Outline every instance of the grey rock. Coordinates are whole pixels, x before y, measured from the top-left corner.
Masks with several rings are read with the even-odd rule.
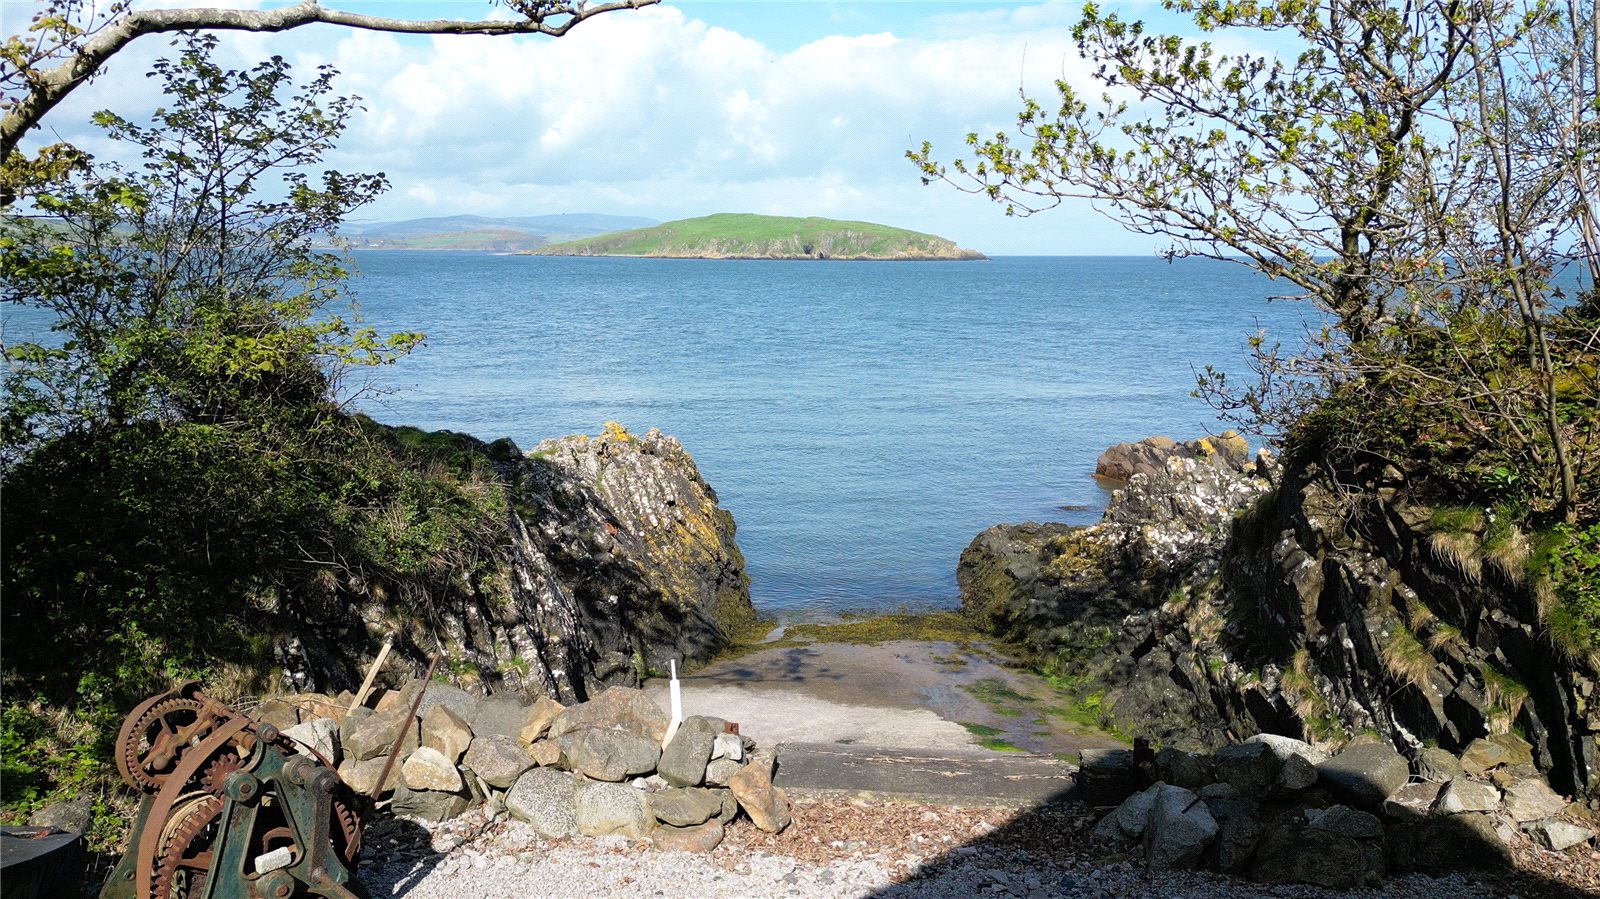
[[[664,738],[671,719],[648,694],[641,690],[614,685],[591,700],[568,707],[558,715],[550,725],[548,737],[552,739],[585,728],[620,729],[655,741],[659,745]]]
[[[403,758],[420,745],[420,730],[418,720],[410,715],[409,708],[397,706],[386,712],[377,712],[361,721],[349,730],[344,742],[344,749],[348,759],[359,762],[379,757],[386,757],[399,735],[405,734],[399,758]]]
[[[298,745],[297,751],[314,758],[319,757],[335,767],[340,763],[339,724],[333,718],[317,718],[303,722],[283,731],[284,735],[295,741]]]
[[[424,717],[432,708],[443,707],[448,709],[464,722],[470,722],[474,718],[479,699],[471,694],[451,684],[439,683],[430,683],[423,695],[418,711],[419,717]]]
[[[723,823],[718,821],[709,821],[698,825],[686,827],[663,825],[655,829],[651,835],[652,845],[659,850],[704,853],[714,850],[723,841],[725,830]]]
[[[349,752],[350,735],[360,724],[370,718],[375,713],[370,709],[363,706],[358,706],[353,710],[346,713],[341,721],[339,737],[341,746],[345,754]]]
[[[1362,808],[1377,807],[1409,780],[1410,769],[1406,760],[1390,746],[1379,743],[1365,743],[1351,746],[1318,765],[1319,782],[1343,802]]]
[[[1162,784],[1158,784],[1128,798],[1104,819],[1112,822],[1126,838],[1141,839]]]
[[[1492,785],[1472,780],[1466,777],[1458,777],[1443,786],[1436,799],[1433,808],[1434,814],[1447,815],[1480,812],[1490,812],[1498,809],[1500,802],[1500,792]]]
[[[1384,835],[1383,824],[1377,816],[1342,805],[1336,805],[1324,810],[1318,810],[1307,814],[1308,823],[1313,828],[1330,831],[1355,839],[1382,839]]]
[[[666,824],[681,827],[689,827],[700,824],[720,815],[723,810],[723,795],[729,791],[692,788],[670,788],[652,794],[652,807],[658,820]]]
[[[423,745],[414,751],[406,760],[401,769],[403,785],[412,790],[427,790],[451,793],[457,793],[465,788],[465,783],[454,763],[438,750]]]
[[[571,774],[548,768],[536,768],[523,773],[506,795],[505,804],[512,815],[528,823],[543,837],[554,840],[578,835],[576,796],[579,783]]]
[[[358,762],[353,761],[347,758],[337,770],[341,778],[350,788],[363,795],[375,797],[397,788],[401,782],[401,765],[397,762],[391,769],[382,791],[378,789],[377,782],[387,761],[386,756]]]
[[[1504,795],[1505,811],[1519,824],[1556,816],[1563,812],[1567,805],[1566,800],[1554,792],[1542,778],[1529,778],[1515,781],[1507,786]]]
[[[1192,790],[1197,790],[1213,782],[1215,775],[1213,763],[1209,757],[1180,750],[1173,747],[1163,747],[1155,755],[1156,778],[1162,782]]]
[[[1266,798],[1271,794],[1284,764],[1272,746],[1262,742],[1247,742],[1220,747],[1212,756],[1217,779],[1231,785],[1247,798],[1259,800]]]
[[[421,721],[421,733],[422,745],[436,750],[453,764],[458,763],[470,746],[474,735],[470,726],[464,718],[450,707],[443,705],[437,705],[424,712]]]
[[[60,800],[48,803],[34,811],[28,819],[28,825],[35,827],[50,827],[70,833],[85,834],[89,831],[93,818],[93,801],[89,798],[80,796]]]
[[[711,758],[716,738],[724,734],[725,724],[724,720],[700,716],[691,716],[683,721],[672,739],[661,753],[657,771],[665,780],[676,786],[696,786],[704,781],[707,765]]]
[[[1422,821],[1391,824],[1386,827],[1385,846],[1390,868],[1402,873],[1420,873],[1432,876],[1443,876],[1463,870],[1508,868],[1512,863],[1511,855],[1488,815],[1468,813],[1443,817],[1435,817]]]
[[[1381,810],[1388,818],[1398,821],[1414,821],[1426,818],[1431,814],[1433,805],[1442,787],[1440,783],[1422,782],[1406,783],[1382,803]]]
[[[468,808],[470,801],[469,794],[463,793],[428,790],[412,790],[402,785],[396,788],[390,810],[394,815],[417,818],[436,823],[445,821],[458,816]]]
[[[726,786],[734,775],[743,767],[741,763],[727,758],[714,759],[708,763],[704,780],[707,785],[718,786]]]
[[[1147,865],[1154,870],[1194,867],[1218,833],[1218,826],[1205,804],[1191,791],[1178,787],[1161,784],[1153,788],[1157,791],[1143,834],[1143,851]]]
[[[715,736],[712,756],[712,760],[725,759],[737,762],[743,759],[743,747],[740,735],[728,733],[720,733]]]
[[[512,692],[504,692],[490,695],[478,701],[472,717],[468,720],[475,737],[494,735],[506,736],[516,739],[528,715],[530,702],[520,694]]]
[[[1590,841],[1596,836],[1594,831],[1563,820],[1549,819],[1532,822],[1523,828],[1548,849],[1559,852]]]
[[[1203,856],[1205,867],[1227,873],[1240,873],[1246,870],[1266,827],[1259,818],[1259,806],[1254,802],[1235,795],[1202,799],[1218,824],[1219,830],[1216,838]]]
[[[1198,789],[1198,795],[1205,799],[1233,799],[1242,798],[1243,794],[1231,785],[1226,783],[1213,783]]]
[[[507,790],[513,785],[521,774],[533,766],[533,761],[518,747],[515,736],[492,732],[476,735],[463,760],[463,765],[491,786]]]
[[[1337,889],[1377,885],[1383,873],[1369,868],[1369,858],[1355,839],[1340,833],[1307,826],[1290,824],[1270,828],[1260,842],[1251,871],[1252,879],[1264,883],[1302,883]]]
[[[582,785],[577,790],[575,802],[577,826],[580,833],[589,836],[600,836],[618,834],[634,839],[641,839],[649,835],[655,824],[648,794],[625,784],[597,782]]]
[[[1443,784],[1461,775],[1463,771],[1460,761],[1451,752],[1435,747],[1424,747],[1412,758],[1412,769],[1417,778],[1427,782]]]
[[[630,776],[646,774],[655,770],[660,754],[658,744],[647,738],[621,730],[587,728],[577,732],[566,755],[574,769],[595,780],[619,782]]]
[[[1482,777],[1494,768],[1502,766],[1533,766],[1532,746],[1524,740],[1512,734],[1498,734],[1472,741],[1463,752],[1460,759],[1461,766],[1468,775]]]

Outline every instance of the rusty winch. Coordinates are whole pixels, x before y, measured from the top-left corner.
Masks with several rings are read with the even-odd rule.
[[[117,766],[125,781],[145,792],[126,852],[102,889],[101,899],[283,899],[308,893],[336,899],[355,899],[366,894],[354,877],[362,830],[355,797],[324,757],[291,741],[270,724],[256,722],[204,694],[193,682],[146,700],[126,717],[115,748]]]

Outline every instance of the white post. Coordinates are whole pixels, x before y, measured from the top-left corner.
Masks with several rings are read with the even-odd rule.
[[[662,742],[663,750],[671,741],[683,719],[680,681],[677,676],[675,660],[669,660],[669,671],[670,675],[669,688],[670,723]]]

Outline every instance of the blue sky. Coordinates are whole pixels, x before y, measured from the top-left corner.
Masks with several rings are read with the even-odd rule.
[[[941,186],[924,187],[903,153],[926,138],[944,159],[960,151],[963,135],[1011,128],[1020,86],[1049,101],[1056,77],[1091,86],[1068,33],[1082,2],[828,2],[684,0],[596,17],[563,38],[403,37],[325,27],[272,35],[231,35],[224,48],[237,64],[277,52],[302,70],[330,62],[342,72],[339,90],[360,95],[366,108],[329,162],[343,169],[387,172],[394,189],[361,216],[373,220],[470,213],[496,216],[595,211],[666,219],[733,211],[862,219],[933,232],[989,254],[1144,254],[1158,248],[1151,238],[1128,234],[1079,203],[1031,218],[1007,219],[1001,207]],[[146,37],[47,119],[50,134],[114,153],[85,123],[91,111],[108,107],[130,115],[159,102],[144,72],[167,41]],[[475,19],[494,12],[481,2],[324,2],[328,6],[378,14]],[[1160,6],[1144,2],[1107,4],[1132,17],[1161,18]],[[23,20],[28,2],[3,0],[6,25]]]

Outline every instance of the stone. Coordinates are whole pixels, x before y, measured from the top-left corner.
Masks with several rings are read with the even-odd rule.
[[[338,722],[331,718],[324,717],[308,720],[283,731],[283,735],[295,741],[297,745],[297,752],[313,758],[319,758],[336,767],[340,761],[339,728]]]
[[[274,725],[280,732],[285,731],[299,724],[301,720],[301,709],[287,698],[270,698],[263,701],[250,713],[250,717],[259,722]]]
[[[534,768],[522,774],[506,795],[505,804],[508,811],[514,816],[530,824],[534,830],[547,839],[561,839],[577,835],[576,796],[579,783],[571,774],[549,768]]]
[[[723,810],[723,794],[727,792],[698,788],[669,788],[652,794],[652,807],[657,819],[665,824],[681,827],[688,827],[700,824],[720,815]]]
[[[1163,870],[1194,867],[1217,835],[1219,829],[1207,806],[1191,791],[1175,786],[1159,784],[1152,788],[1156,793],[1143,834],[1143,851],[1147,865],[1153,870]]]
[[[479,700],[469,723],[475,737],[499,735],[516,739],[528,715],[530,703],[520,694],[512,692],[504,692],[490,695]]]
[[[1242,798],[1242,794],[1230,784],[1224,783],[1212,783],[1199,789],[1198,794],[1201,798],[1209,800],[1216,799],[1237,799]]]
[[[35,827],[50,827],[62,831],[79,834],[87,834],[93,819],[93,800],[87,797],[76,796],[45,804],[33,812],[28,819],[28,825]]]
[[[1192,790],[1197,790],[1213,782],[1215,775],[1213,763],[1209,757],[1180,750],[1173,747],[1163,747],[1155,756],[1156,778],[1162,782]]]
[[[1512,860],[1510,852],[1498,834],[1489,815],[1465,813],[1444,817],[1435,817],[1421,821],[1390,824],[1385,829],[1385,847],[1391,868],[1401,873],[1418,873],[1441,877],[1465,869],[1497,869],[1510,867]]]
[[[1247,798],[1258,800],[1266,798],[1271,794],[1283,766],[1282,761],[1272,746],[1262,742],[1247,742],[1220,747],[1212,756],[1217,779],[1231,785]]]
[[[1125,837],[1135,839],[1142,838],[1150,813],[1159,792],[1159,784],[1146,790],[1131,796],[1107,816],[1106,820],[1111,822]]]
[[[720,733],[715,736],[711,760],[725,759],[737,762],[743,759],[743,747],[740,735],[729,733]]]
[[[1410,768],[1406,760],[1390,746],[1380,743],[1367,743],[1348,747],[1336,755],[1318,765],[1319,783],[1331,791],[1336,798],[1348,804],[1361,808],[1377,807],[1409,780]]]
[[[377,787],[378,780],[387,761],[386,756],[357,762],[347,758],[337,769],[342,780],[353,790],[363,795],[375,797],[395,789],[401,784],[401,765],[397,762],[392,768],[381,792]]]
[[[373,710],[363,706],[359,706],[352,711],[348,712],[341,721],[339,735],[340,744],[344,753],[349,754],[350,735],[355,728],[374,714]]]
[[[1356,840],[1346,835],[1309,826],[1288,824],[1268,829],[1257,848],[1255,860],[1251,870],[1251,879],[1264,883],[1302,883],[1337,889],[1377,885],[1383,874],[1369,869],[1369,859]]]
[[[573,768],[591,778],[600,781],[619,782],[631,776],[647,774],[656,769],[660,755],[659,744],[645,737],[621,730],[587,728],[577,732],[566,754]]]
[[[418,707],[418,717],[425,717],[433,708],[442,707],[446,708],[464,722],[472,722],[480,699],[455,685],[435,682],[429,684]]]
[[[536,765],[548,767],[560,767],[564,765],[565,757],[560,747],[552,741],[540,740],[525,747],[526,754]]]
[[[686,827],[664,825],[656,828],[651,835],[652,845],[659,850],[704,853],[714,850],[723,840],[725,832],[724,824],[718,821],[709,821],[698,825]]]
[[[1259,818],[1259,808],[1255,802],[1237,796],[1208,798],[1201,796],[1219,827],[1217,837],[1203,855],[1205,867],[1227,873],[1240,873],[1247,869],[1266,826]]]
[[[708,763],[704,780],[707,785],[718,786],[727,786],[732,777],[738,773],[743,767],[740,762],[727,758],[714,759]]]
[[[553,738],[585,728],[619,729],[654,740],[659,746],[665,736],[671,719],[648,694],[641,690],[618,686],[609,688],[591,700],[568,707],[555,718],[550,727],[549,737]]]
[[[1427,782],[1443,784],[1461,775],[1463,771],[1460,760],[1450,752],[1436,747],[1424,747],[1412,758],[1412,770],[1417,778]]]
[[[1401,821],[1420,820],[1428,817],[1442,787],[1440,783],[1422,782],[1406,783],[1382,803],[1381,810],[1385,816],[1393,820]]]
[[[474,734],[466,720],[451,708],[445,705],[437,705],[424,712],[421,721],[421,737],[422,745],[436,750],[453,764],[459,763],[462,757],[470,747]]]
[[[1336,805],[1324,810],[1318,810],[1307,813],[1308,825],[1314,828],[1338,833],[1353,839],[1367,839],[1378,840],[1383,838],[1384,834],[1383,824],[1377,816],[1342,805]]]
[[[773,786],[771,777],[773,760],[770,755],[759,754],[728,780],[728,786],[741,807],[759,829],[771,833],[779,833],[791,823],[790,804],[784,791],[780,788]]]
[[[1466,774],[1476,777],[1485,776],[1490,770],[1502,766],[1533,765],[1531,744],[1512,734],[1498,734],[1472,741],[1462,753],[1460,763]]]
[[[625,784],[602,782],[585,783],[577,789],[575,800],[577,831],[588,836],[602,836],[617,834],[633,839],[641,839],[649,835],[655,824],[648,794]]]
[[[1519,824],[1540,819],[1553,817],[1562,813],[1567,805],[1566,800],[1552,790],[1542,778],[1529,778],[1515,781],[1506,787],[1504,795],[1505,812]]]
[[[534,766],[532,760],[518,747],[515,736],[492,732],[475,736],[463,760],[463,765],[491,786],[508,790],[523,772]]]
[[[1548,849],[1559,852],[1590,841],[1596,836],[1594,831],[1566,821],[1546,819],[1530,823],[1523,828]]]
[[[387,757],[397,739],[403,732],[404,736],[399,757],[403,758],[420,745],[420,728],[417,719],[411,716],[408,708],[396,708],[389,711],[375,712],[354,726],[345,738],[344,747],[347,758],[358,762],[380,757]]]
[[[402,785],[396,788],[390,810],[394,815],[416,818],[436,823],[452,819],[466,810],[470,803],[470,796],[465,793],[425,790],[412,790]]]
[[[1432,809],[1435,814],[1442,815],[1495,811],[1500,805],[1500,792],[1492,785],[1472,780],[1466,777],[1458,777],[1443,786],[1438,795]]]
[[[453,762],[435,748],[423,746],[411,753],[401,768],[403,785],[412,790],[429,790],[453,793],[463,790],[466,785]]]
[[[661,755],[656,771],[669,783],[683,787],[696,786],[704,781],[707,765],[710,760],[717,737],[724,734],[725,722],[720,719],[701,716],[691,716],[683,721]]]
[[[562,704],[547,696],[540,695],[528,710],[517,735],[520,743],[526,747],[543,739],[548,732],[552,723],[565,709]]]

